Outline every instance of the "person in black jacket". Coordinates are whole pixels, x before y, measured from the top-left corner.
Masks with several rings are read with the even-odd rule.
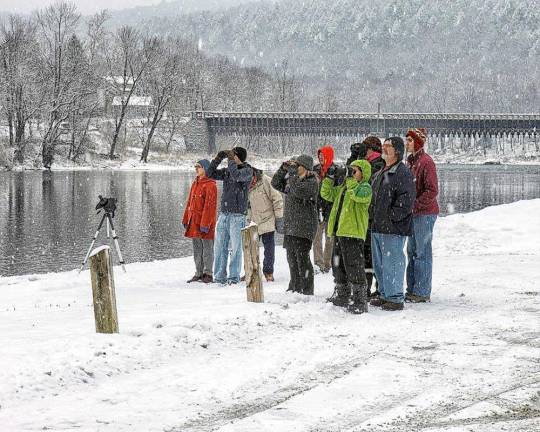
[[[253,172],[251,167],[245,163],[247,152],[243,147],[235,147],[231,150],[220,151],[211,162],[206,175],[210,178],[223,181],[223,188],[221,199],[220,213],[217,222],[214,246],[214,281],[221,284],[235,284],[239,282],[242,263],[241,229],[245,226],[248,203],[249,186],[252,180]],[[228,158],[228,167],[220,169],[218,167],[224,158]],[[229,251],[229,245],[231,250],[231,261],[229,265],[229,274],[227,277],[227,267]]]
[[[318,183],[313,171],[313,160],[311,156],[302,155],[292,160],[284,162],[274,175],[271,184],[277,190],[285,194],[284,217],[284,241],[283,245],[287,253],[287,259],[290,270],[290,281],[288,290],[309,295],[314,295],[314,286],[313,267],[310,257],[310,252],[318,223],[317,210]]]
[[[411,235],[412,227],[413,206],[416,194],[413,175],[406,165],[402,162],[405,148],[403,139],[399,137],[390,137],[383,144],[383,157],[386,163],[385,168],[377,173],[372,181],[373,198],[370,206],[372,256],[374,270],[379,286],[380,296],[371,300],[370,304],[374,306],[380,306],[385,310],[402,310],[404,298],[403,285],[405,270],[405,261],[404,246],[407,237]]]

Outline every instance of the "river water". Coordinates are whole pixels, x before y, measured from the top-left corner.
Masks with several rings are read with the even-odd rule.
[[[117,197],[118,209],[114,221],[125,262],[151,261],[191,255],[191,240],[184,238],[181,223],[183,209],[193,177],[192,173],[172,171],[25,171],[21,172],[0,172],[0,276],[5,276],[70,270],[80,266],[101,218],[94,209],[100,195]],[[457,212],[468,212],[494,205],[526,199],[540,198],[540,166],[506,165],[438,165],[440,188],[439,201],[442,215]],[[104,228],[96,245],[107,243]]]

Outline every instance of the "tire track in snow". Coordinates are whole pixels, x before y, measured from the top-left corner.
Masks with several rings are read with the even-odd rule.
[[[311,390],[323,384],[327,385],[334,381],[342,378],[348,375],[356,369],[378,354],[378,352],[374,351],[369,354],[354,358],[340,364],[328,364],[323,367],[305,373],[298,378],[298,385],[284,387],[273,393],[272,396],[266,396],[242,403],[233,404],[208,414],[203,415],[198,418],[164,430],[166,432],[204,432],[217,430],[222,426],[233,421],[243,419],[275,407],[293,398]],[[312,379],[315,373],[317,376],[317,380]]]
[[[349,423],[349,427],[341,430],[353,432],[375,432],[379,431],[394,432],[409,430],[419,431],[434,429],[499,423],[524,420],[529,421],[540,427],[540,380],[523,376],[518,384],[507,385],[486,395],[482,393],[483,387],[479,386],[475,389],[464,394],[453,395],[457,400],[443,404],[437,404],[432,407],[417,412],[410,416],[396,419],[385,424],[358,426],[366,420],[358,422],[354,421]],[[528,399],[515,402],[505,400],[503,396],[517,390],[525,390],[529,395]],[[330,429],[313,428],[309,432],[320,432],[334,430]],[[475,405],[486,413],[474,415]],[[469,418],[466,413],[467,409],[473,409]]]

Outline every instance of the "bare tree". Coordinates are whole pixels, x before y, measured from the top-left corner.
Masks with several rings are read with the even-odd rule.
[[[112,51],[112,55],[108,60],[111,76],[115,81],[115,77],[119,76],[122,94],[119,98],[120,104],[120,112],[115,118],[115,129],[113,134],[111,146],[109,154],[109,158],[114,158],[114,154],[121,129],[125,120],[126,114],[131,98],[134,94],[144,74],[154,61],[157,55],[159,42],[159,38],[155,37],[141,37],[140,33],[132,27],[128,26],[123,26],[117,31],[115,39],[115,46]],[[120,74],[115,73],[120,70]]]
[[[283,60],[281,64],[275,66],[274,75],[274,81],[276,88],[276,103],[278,111],[296,111],[298,106],[297,96],[296,92],[297,88],[296,75],[290,71],[288,60]]]
[[[94,72],[94,65],[90,64],[86,51],[81,41],[73,34],[67,46],[66,53],[67,73],[73,77],[72,93],[78,95],[67,108],[69,115],[68,119],[70,131],[70,144],[68,157],[75,161],[85,148],[88,141],[88,130],[92,118],[96,113],[99,101],[96,89],[99,83],[98,78]]]
[[[95,14],[88,20],[86,32],[87,40],[86,49],[88,53],[88,60],[90,64],[95,65],[99,64],[105,53],[109,42],[105,25],[107,20],[109,19],[108,11],[104,10]]]
[[[26,143],[25,134],[26,126],[38,104],[33,93],[34,87],[28,84],[29,77],[33,76],[33,66],[31,52],[36,49],[35,32],[35,27],[30,20],[12,14],[0,27],[0,81],[0,85],[3,89],[5,103],[3,108],[6,116],[9,134],[9,145],[15,148],[15,162],[23,163]]]
[[[258,68],[252,67],[243,69],[244,89],[244,100],[245,98],[244,106],[250,111],[261,111],[264,107],[268,105],[268,89],[270,81],[268,75]]]
[[[179,88],[183,86],[181,72],[182,58],[176,48],[176,44],[170,41],[157,40],[154,48],[157,54],[156,60],[149,68],[149,72],[144,80],[142,86],[146,93],[152,97],[152,104],[150,110],[150,123],[148,132],[141,156],[141,161],[146,163],[154,134],[158,125],[162,119],[166,109],[177,95]]]
[[[75,31],[79,16],[73,3],[61,1],[41,10],[36,13],[36,21],[38,26],[41,44],[40,57],[42,64],[39,85],[45,97],[46,104],[43,115],[45,119],[44,132],[42,139],[42,160],[44,167],[49,168],[53,162],[56,145],[62,133],[62,125],[68,118],[70,114],[69,108],[80,95],[74,90],[77,84],[77,75],[80,69],[77,65],[68,65],[66,54],[70,38]]]
[[[87,23],[86,34],[86,41],[82,42],[76,37],[72,35],[68,48],[69,59],[68,64],[79,67],[77,92],[81,95],[75,101],[70,110],[71,114],[69,119],[71,132],[69,153],[68,157],[74,161],[82,154],[90,142],[88,135],[89,127],[93,118],[99,114],[100,108],[104,106],[104,92],[103,87],[105,82],[103,78],[105,71],[105,56],[107,41],[107,36],[105,25],[108,16],[105,10],[92,16]]]

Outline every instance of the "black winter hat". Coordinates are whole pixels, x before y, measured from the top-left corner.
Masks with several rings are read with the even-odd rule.
[[[312,171],[314,166],[313,162],[313,158],[311,156],[304,154],[303,154],[293,159],[297,162],[297,164],[302,166],[309,171]]]
[[[403,159],[403,158],[405,151],[405,145],[403,139],[400,137],[391,137],[386,139],[391,142],[397,154],[398,152],[399,154],[398,160],[399,159]]]
[[[368,147],[367,146],[364,142],[360,143],[356,143],[352,144],[350,148],[351,152],[351,155],[354,155],[356,159],[364,159],[366,156]]]
[[[241,147],[234,147],[232,150],[235,155],[242,161],[240,162],[245,162],[247,158],[247,151],[245,148]]]

